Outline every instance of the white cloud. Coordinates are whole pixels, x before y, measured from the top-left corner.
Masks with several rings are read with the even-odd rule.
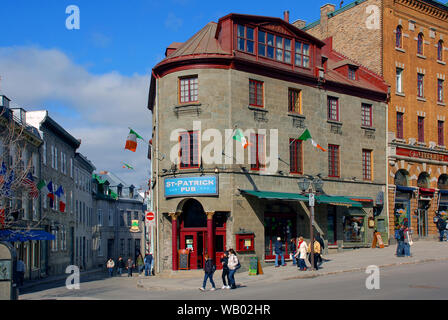
[[[44,49],[36,47],[9,47],[0,49],[0,75],[2,79],[0,83],[1,91],[16,103],[28,110],[45,109],[45,103],[57,103],[61,105],[61,113],[50,114],[75,137],[83,140],[80,151],[92,161],[98,170],[106,170],[115,172],[127,182],[139,185],[148,180],[149,162],[146,157],[147,153],[147,145],[140,143],[136,154],[123,149],[130,126],[149,141],[151,137],[151,112],[146,108],[150,78],[149,74],[135,74],[131,76],[125,76],[117,72],[111,72],[99,75],[90,73],[84,66],[75,63],[69,56],[57,49]],[[125,171],[121,167],[122,160],[134,166],[135,171]],[[73,112],[79,116],[73,117]],[[69,113],[63,110],[68,109]]]

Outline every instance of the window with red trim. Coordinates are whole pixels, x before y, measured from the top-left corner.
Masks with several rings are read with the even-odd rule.
[[[356,69],[352,67],[349,67],[348,70],[348,76],[349,80],[356,80]]]
[[[418,76],[417,81],[418,91],[417,93],[418,97],[424,97],[424,75],[419,73]]]
[[[444,146],[444,121],[438,121],[438,145],[440,146]]]
[[[263,170],[265,166],[265,135],[251,133],[250,136],[250,160],[251,170],[257,170],[255,171]]]
[[[418,34],[417,47],[417,53],[423,55],[423,34],[421,33]]]
[[[263,107],[263,82],[262,82],[255,80],[250,79],[249,82],[249,104],[252,106]]]
[[[300,67],[309,68],[310,66],[310,45],[299,41],[295,41],[295,65]]]
[[[339,121],[339,113],[338,98],[332,97],[328,97],[328,120]]]
[[[180,78],[179,81],[179,93],[180,103],[197,102],[198,100],[198,77],[196,76],[191,76],[193,77],[188,77]]]
[[[396,31],[396,45],[394,45],[398,48],[402,48],[402,28],[401,26],[397,26]]]
[[[424,135],[424,117],[418,117],[418,142],[424,143],[425,142]]]
[[[363,175],[363,179],[371,181],[372,179],[372,151],[370,150],[363,149],[362,152],[362,161]]]
[[[329,169],[328,167],[329,173],[329,177],[340,177],[339,166],[339,146],[330,144],[328,146],[328,161]]]
[[[361,117],[362,125],[365,126],[371,127],[372,125],[372,105],[368,104],[362,104],[361,107]]]
[[[437,96],[438,102],[443,102],[444,99],[443,88],[444,81],[440,79],[436,80],[438,81],[437,92]]]
[[[290,172],[293,173],[302,174],[303,172],[302,164],[303,158],[302,160],[303,155],[302,150],[302,141],[297,139],[291,139],[289,140],[290,150]]]
[[[238,25],[237,28],[237,46],[238,50],[247,52],[253,54],[254,54],[254,28],[248,27],[249,26]]]
[[[301,96],[301,90],[293,89],[289,88],[291,89],[288,89],[288,112],[296,113],[300,114],[302,113]]]
[[[403,139],[403,118],[404,114],[400,112],[397,112],[396,123],[396,137],[399,139]]]
[[[181,132],[179,136],[180,149],[179,153],[180,161],[180,168],[183,169],[194,168],[198,168],[200,159],[199,154],[199,131],[189,131],[187,132]]]
[[[437,58],[439,61],[443,61],[443,41],[441,40],[439,40],[437,48]]]

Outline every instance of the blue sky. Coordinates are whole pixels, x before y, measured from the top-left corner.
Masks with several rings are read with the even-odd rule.
[[[149,140],[151,133],[151,118],[146,106],[149,83],[149,75],[153,66],[163,58],[166,46],[175,41],[184,42],[210,21],[216,21],[229,13],[236,13],[283,17],[283,11],[290,10],[290,22],[300,18],[312,23],[319,18],[320,7],[329,1],[255,1],[249,0],[235,1],[171,0],[131,0],[127,1],[85,0],[1,0],[2,21],[0,51],[0,91],[27,110],[48,109],[52,117],[77,138],[81,138],[83,142],[80,151],[93,161],[98,169],[113,171],[129,183],[143,184],[149,174],[149,168],[144,145],[134,155],[123,150],[124,142],[130,126]],[[65,11],[68,5],[77,5],[80,10],[80,30],[66,30],[65,23],[68,16]],[[133,172],[122,170],[119,161],[125,161],[137,169]],[[335,4],[339,8],[339,0]]]

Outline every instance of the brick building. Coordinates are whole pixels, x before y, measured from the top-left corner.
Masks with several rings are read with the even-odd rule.
[[[448,36],[448,7],[436,1],[428,0],[359,0],[337,10],[334,5],[328,4],[322,7],[320,20],[304,26],[304,21],[295,22],[304,30],[320,39],[332,38],[334,47],[343,54],[361,64],[367,66],[382,75],[391,86],[391,92],[388,110],[388,200],[390,236],[397,224],[407,219],[416,236],[423,238],[435,236],[437,232],[433,219],[437,213],[447,211],[447,176],[448,153],[446,149],[446,75],[447,48],[445,44]]]
[[[386,190],[386,104],[388,87],[382,78],[366,68],[332,50],[331,42],[325,43],[297,28],[284,19],[246,15],[230,14],[206,26],[184,43],[173,42],[166,50],[166,58],[154,67],[150,86],[148,107],[153,114],[152,158],[153,162],[153,197],[157,228],[156,271],[186,267],[179,260],[178,252],[189,252],[189,268],[201,268],[205,252],[214,257],[218,265],[223,251],[232,248],[236,249],[244,268],[248,266],[250,258],[256,256],[263,263],[274,261],[273,246],[278,236],[287,244],[292,239],[301,235],[309,237],[310,213],[307,207],[307,199],[298,187],[299,179],[308,175],[321,177],[325,184],[316,197],[316,229],[323,237],[331,251],[370,245],[373,232],[367,221],[376,220],[380,232],[387,234],[387,218],[376,197]],[[327,151],[321,151],[308,141],[297,140],[307,128],[313,139]],[[243,131],[250,144],[246,149],[232,138],[238,130]],[[207,141],[219,141],[213,152]]]

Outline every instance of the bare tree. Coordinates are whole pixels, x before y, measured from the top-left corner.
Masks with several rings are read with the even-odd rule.
[[[14,116],[11,109],[4,107],[0,107],[0,212],[0,229],[14,229],[19,226],[23,227],[23,221],[20,220],[23,216],[23,208],[22,199],[24,198],[30,201],[38,197],[39,193],[36,187],[37,181],[31,181],[27,179],[38,169],[33,166],[33,156],[27,158],[28,150],[33,147],[37,150],[40,143],[40,139],[24,122]],[[38,224],[37,217],[32,217],[31,222]],[[27,223],[27,228],[31,227],[31,223]],[[36,204],[38,200],[34,200]]]

